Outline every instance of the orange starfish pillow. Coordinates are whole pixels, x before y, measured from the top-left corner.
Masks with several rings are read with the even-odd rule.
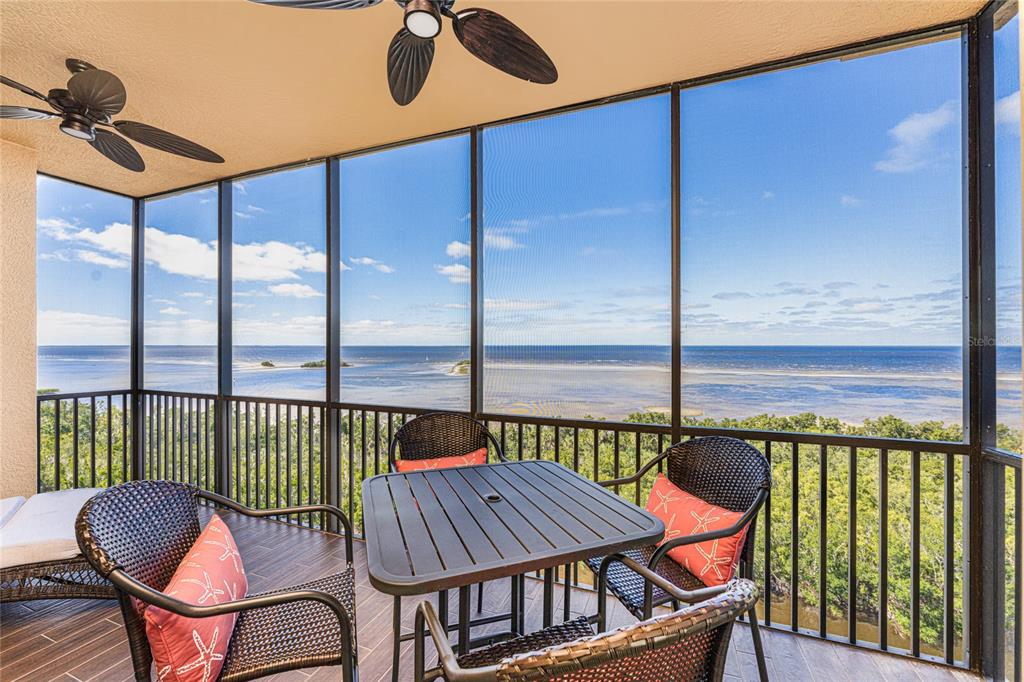
[[[159,680],[167,682],[206,682],[217,679],[221,671],[238,613],[195,619],[180,616],[150,604],[144,611],[146,631]],[[236,544],[228,527],[218,515],[214,514],[174,574],[164,591],[179,600],[195,605],[210,606],[246,597],[249,587]]]
[[[396,460],[395,464],[398,472],[404,472],[439,469],[487,464],[487,448],[485,447],[460,456],[455,456],[413,460]]]
[[[731,527],[742,517],[742,513],[728,510],[709,503],[684,491],[675,485],[663,474],[659,474],[648,499],[646,509],[664,522],[666,529],[664,538],[660,544],[681,537],[701,534]],[[737,534],[719,539],[676,547],[668,552],[668,556],[681,565],[708,586],[722,585],[728,582],[736,571],[747,530],[745,526]]]

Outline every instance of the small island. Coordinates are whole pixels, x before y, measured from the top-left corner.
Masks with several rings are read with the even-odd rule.
[[[312,361],[304,363],[299,367],[303,368],[326,368],[326,360],[319,360],[317,361]],[[352,366],[349,363],[342,361],[340,366],[343,368]]]
[[[267,368],[274,368],[275,366],[273,362],[269,360],[265,360],[260,363],[261,368],[262,367]]]
[[[465,359],[467,360],[461,360],[454,365],[448,374],[455,376],[464,376],[470,374],[471,360]]]
[[[37,390],[37,395],[46,395],[59,393],[59,388],[41,388]]]

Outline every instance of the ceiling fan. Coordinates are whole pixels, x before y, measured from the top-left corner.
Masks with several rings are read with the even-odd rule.
[[[543,49],[521,29],[500,14],[486,9],[470,8],[456,13],[452,10],[455,0],[394,0],[405,11],[404,26],[392,39],[388,52],[387,66],[390,91],[396,103],[404,106],[413,101],[420,91],[429,73],[435,49],[434,40],[442,31],[442,16],[451,19],[456,38],[472,54],[493,67],[530,82],[552,84],[558,79],[557,69]],[[383,0],[250,0],[259,4],[306,9],[359,9],[379,4]]]
[[[140,172],[145,169],[145,163],[134,147],[116,132],[144,145],[192,159],[214,163],[223,163],[224,159],[213,151],[194,142],[147,124],[124,120],[111,121],[124,108],[127,94],[124,85],[117,76],[79,59],[67,59],[65,65],[72,74],[65,88],[53,88],[46,95],[0,74],[0,83],[46,102],[55,112],[20,106],[0,105],[0,119],[40,120],[61,119],[59,129],[69,136],[86,141],[95,149],[112,161],[131,171]]]

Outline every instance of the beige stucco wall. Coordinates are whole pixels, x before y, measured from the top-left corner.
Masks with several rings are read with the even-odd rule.
[[[36,487],[36,449],[35,404],[36,382],[36,279],[35,234],[37,154],[34,150],[0,140],[0,497],[33,494]]]

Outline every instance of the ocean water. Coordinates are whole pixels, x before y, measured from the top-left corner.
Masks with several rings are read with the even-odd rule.
[[[686,414],[722,418],[768,413],[782,415],[811,412],[855,423],[891,413],[911,421],[940,420],[958,424],[962,418],[962,357],[958,347],[691,347],[683,348],[682,403]],[[635,411],[667,411],[670,404],[670,348],[659,346],[497,346],[485,348],[484,381],[486,411],[568,417],[622,418]],[[343,349],[342,394],[346,402],[387,405],[466,409],[469,397],[469,378],[455,367],[470,356],[466,347],[356,347]],[[302,368],[301,364],[325,359],[322,347],[244,346],[234,348],[233,389],[236,395],[323,399],[326,374],[322,368]],[[126,389],[129,385],[128,347],[46,346],[39,348],[38,387],[67,392]],[[215,347],[152,346],[145,350],[145,383],[148,388],[213,394],[216,386]],[[1001,422],[1018,427],[1021,420],[1021,349],[999,348],[998,415]]]

